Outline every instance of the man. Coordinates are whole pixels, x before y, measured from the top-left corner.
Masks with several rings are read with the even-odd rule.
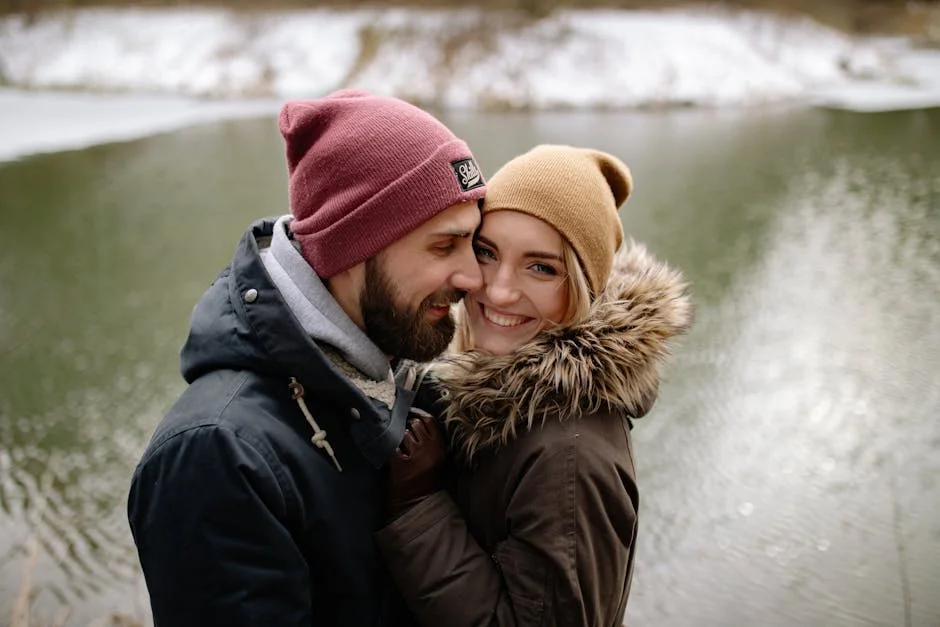
[[[394,625],[411,623],[376,551],[372,535],[386,520],[385,462],[401,442],[414,392],[414,368],[399,368],[397,382],[389,365],[399,359],[428,360],[443,351],[455,332],[449,306],[482,282],[470,239],[481,221],[477,201],[485,194],[485,183],[466,144],[430,115],[402,101],[345,89],[322,99],[290,102],[282,110],[278,124],[286,142],[291,216],[254,223],[243,237],[229,266],[220,274],[193,311],[191,331],[181,353],[181,370],[189,386],[159,425],[133,476],[128,505],[129,519],[150,594],[156,626]]]

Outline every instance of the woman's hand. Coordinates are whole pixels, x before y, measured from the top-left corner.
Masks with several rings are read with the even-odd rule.
[[[413,408],[402,442],[389,461],[389,478],[387,502],[389,517],[394,518],[427,496],[443,488],[443,479],[442,472],[445,459],[446,449],[442,432],[435,419],[427,413]]]

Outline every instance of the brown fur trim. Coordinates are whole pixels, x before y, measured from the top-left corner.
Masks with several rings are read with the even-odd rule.
[[[667,340],[686,331],[691,324],[693,311],[686,284],[680,272],[655,259],[642,245],[630,241],[617,253],[611,276],[604,290],[592,304],[586,320],[573,326],[545,330],[511,355],[495,356],[473,351],[446,357],[432,367],[432,375],[440,381],[449,396],[444,418],[460,455],[469,461],[481,450],[501,446],[514,439],[520,429],[528,430],[551,418],[564,422],[580,415],[609,410],[641,418],[656,400],[659,382],[658,365],[669,356]]]

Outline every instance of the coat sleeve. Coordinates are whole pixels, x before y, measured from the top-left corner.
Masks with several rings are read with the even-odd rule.
[[[636,527],[636,495],[632,472],[620,473],[608,459],[593,460],[589,452],[579,455],[579,442],[574,439],[550,444],[516,465],[524,469],[504,515],[508,535],[489,556],[473,538],[460,511],[447,492],[438,492],[418,504],[378,533],[378,542],[398,586],[422,625],[472,626],[612,625],[621,623],[629,584]]]
[[[168,439],[142,460],[133,477],[128,504],[128,517],[150,595],[155,626],[161,627],[301,625],[312,625],[308,576],[305,561],[284,523],[287,508],[284,493],[264,455],[229,429],[216,426],[198,427]]]

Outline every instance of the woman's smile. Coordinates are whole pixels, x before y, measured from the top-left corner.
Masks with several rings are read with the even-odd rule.
[[[495,309],[480,303],[479,306],[483,316],[488,322],[497,327],[510,329],[514,329],[520,326],[535,320],[536,319],[531,317],[501,312]]]

